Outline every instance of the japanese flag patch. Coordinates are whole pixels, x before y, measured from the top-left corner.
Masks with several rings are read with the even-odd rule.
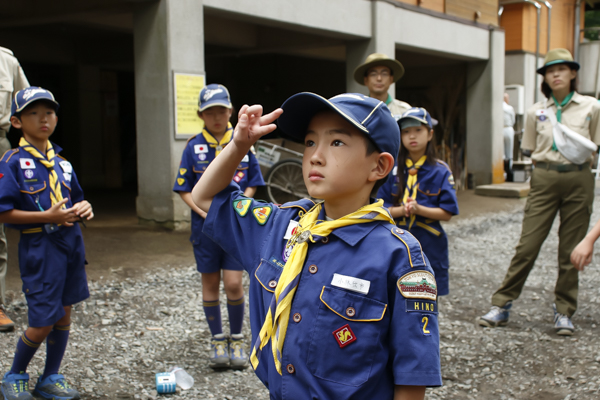
[[[199,145],[194,145],[194,150],[195,154],[206,153],[208,152],[208,145],[204,144],[197,144]]]
[[[34,160],[30,158],[20,158],[20,163],[21,169],[35,169],[36,167]]]

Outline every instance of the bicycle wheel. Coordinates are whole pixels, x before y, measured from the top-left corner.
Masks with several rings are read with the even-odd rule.
[[[302,173],[302,161],[295,159],[286,159],[280,161],[273,165],[267,174],[266,179],[267,190],[270,201],[277,204],[282,204],[288,202],[310,197],[305,186]]]

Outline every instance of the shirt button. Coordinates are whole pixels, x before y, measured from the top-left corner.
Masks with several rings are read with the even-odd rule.
[[[318,270],[318,268],[315,264],[309,266],[309,271],[311,274],[315,274]]]
[[[346,315],[350,317],[354,317],[356,313],[355,309],[352,307],[348,307],[346,310]]]
[[[35,189],[32,187],[29,188],[31,192],[32,191]]]
[[[292,364],[288,364],[286,367],[288,373],[291,374],[295,373],[295,368]]]
[[[277,285],[277,281],[273,280],[271,280],[268,284],[269,287],[271,288],[275,288]]]
[[[321,241],[324,245],[325,244],[328,243],[329,239],[329,237],[327,236],[325,237],[323,237]]]
[[[293,316],[293,321],[297,323],[299,323],[301,321],[302,317],[300,313],[295,313]]]

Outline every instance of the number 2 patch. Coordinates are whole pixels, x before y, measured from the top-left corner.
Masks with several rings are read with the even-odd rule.
[[[421,318],[421,329],[424,336],[429,336],[432,334],[431,333],[428,326],[430,321],[430,317],[426,315],[422,315]]]

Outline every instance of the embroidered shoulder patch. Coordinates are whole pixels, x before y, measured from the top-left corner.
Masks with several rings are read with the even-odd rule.
[[[455,181],[453,175],[454,174],[450,174],[449,178],[448,176],[448,181],[450,185],[454,188],[455,186]]]
[[[437,314],[437,305],[436,301],[428,300],[406,299],[406,312],[413,312],[428,313]]]
[[[185,179],[183,178],[177,178],[177,182],[179,186],[180,184],[180,186],[184,184],[185,183]]]
[[[242,199],[238,199],[233,201],[233,206],[235,211],[242,217],[246,216],[247,213],[252,202],[251,199],[244,198]]]
[[[429,271],[414,271],[406,274],[397,280],[397,285],[400,292],[406,299],[423,299],[436,301],[437,297],[437,285],[434,277]]]
[[[272,208],[269,204],[265,206],[261,206],[253,208],[252,212],[255,218],[260,225],[264,225],[266,223],[272,212]]]
[[[180,168],[179,171],[180,175],[186,175],[184,174],[188,171],[187,170],[186,168]]]

